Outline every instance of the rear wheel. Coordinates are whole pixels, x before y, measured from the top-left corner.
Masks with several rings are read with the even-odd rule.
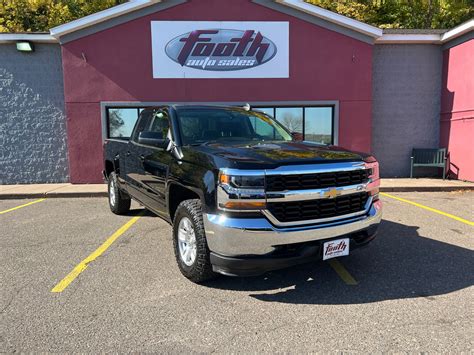
[[[217,274],[212,271],[212,266],[210,260],[210,252],[208,248],[205,234],[200,200],[196,199],[181,202],[176,211],[173,226],[173,237],[175,256],[181,273],[187,278],[196,283],[199,283],[214,278]]]
[[[118,184],[116,172],[112,172],[109,176],[108,180],[108,184],[109,206],[111,210],[114,214],[121,215],[126,214],[130,209],[131,204],[131,200],[129,196],[128,196],[119,189]]]

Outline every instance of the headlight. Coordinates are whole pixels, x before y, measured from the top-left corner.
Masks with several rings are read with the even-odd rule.
[[[219,182],[217,198],[217,202],[218,208],[223,210],[244,211],[258,211],[265,208],[266,204],[266,200],[264,186],[264,176],[256,174],[240,172],[229,172],[224,170],[219,173]]]
[[[368,190],[370,195],[372,196],[374,201],[378,200],[379,198],[380,177],[379,168],[379,164],[375,159],[375,158],[371,156],[367,160],[366,158],[365,167],[369,172],[369,183],[367,187]]]

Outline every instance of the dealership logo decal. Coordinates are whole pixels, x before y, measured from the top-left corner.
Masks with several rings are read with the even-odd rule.
[[[277,52],[277,48],[274,43],[259,32],[252,30],[208,29],[210,30],[196,30],[179,36],[170,41],[166,46],[165,51],[167,56],[182,66],[203,70],[212,71],[231,71],[247,69],[259,66],[273,59]]]

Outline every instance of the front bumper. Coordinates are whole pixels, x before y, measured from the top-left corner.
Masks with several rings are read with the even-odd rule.
[[[321,242],[343,236],[351,237],[351,249],[369,242],[374,237],[382,216],[382,208],[381,201],[377,200],[371,205],[366,215],[320,224],[288,228],[279,228],[274,226],[265,218],[229,218],[224,215],[204,214],[204,223],[208,246],[211,252],[211,259],[216,271],[226,274],[235,275],[253,275],[319,258]],[[284,253],[292,247],[294,254]]]

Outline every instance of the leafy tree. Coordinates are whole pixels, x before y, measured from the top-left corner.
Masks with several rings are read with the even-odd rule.
[[[123,127],[125,123],[121,115],[119,110],[111,110],[109,113],[110,137],[122,137],[124,136],[122,130]]]
[[[451,28],[474,17],[474,0],[342,0],[337,2],[326,0],[306,0],[307,2],[375,26],[383,28]]]
[[[305,0],[308,2],[352,18],[383,28],[451,28],[469,19],[474,17],[474,0],[342,0],[338,1],[324,0]],[[125,0],[0,0],[0,32],[38,32],[47,31],[51,28],[125,2]]]
[[[51,28],[59,25],[88,15],[125,2],[127,0],[95,0],[91,1],[87,0],[0,0],[0,32],[42,32],[47,31]]]

